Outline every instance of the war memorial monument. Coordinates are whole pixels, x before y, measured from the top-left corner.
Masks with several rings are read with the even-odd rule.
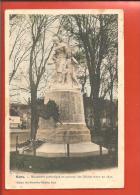
[[[45,141],[40,147],[36,149],[36,155],[39,156],[71,156],[81,156],[97,154],[99,153],[99,145],[92,143],[91,140],[90,130],[86,127],[85,119],[83,101],[83,97],[81,93],[80,87],[76,75],[78,61],[73,57],[71,47],[58,38],[54,38],[54,52],[52,56],[53,61],[55,68],[55,72],[51,79],[50,85],[45,95],[44,100],[44,104],[47,104],[49,100],[55,101],[59,108],[60,117],[61,123],[57,124],[52,119],[46,120],[42,118],[39,119],[39,128],[37,132],[37,138]],[[106,153],[107,151],[104,147],[101,152]]]

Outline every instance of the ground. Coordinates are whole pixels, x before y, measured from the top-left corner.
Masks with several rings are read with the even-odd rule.
[[[115,158],[115,154],[111,154],[101,155],[86,157],[54,157],[48,158],[33,156],[24,155],[18,154],[15,152],[11,152],[10,158],[11,156],[10,166],[11,170],[17,170],[35,172],[40,172],[38,173],[45,172],[74,172],[87,170],[96,169],[102,169],[109,168],[117,166],[117,159]]]

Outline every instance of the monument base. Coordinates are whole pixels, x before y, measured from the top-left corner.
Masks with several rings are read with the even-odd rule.
[[[64,124],[60,125],[55,128],[39,129],[37,133],[37,139],[41,139],[47,141],[47,143],[58,144],[68,143],[70,144],[86,142],[90,142],[91,140],[90,130],[87,128],[85,124]]]
[[[74,88],[68,89],[65,85],[64,88],[61,86],[62,89],[56,88],[46,92],[45,98],[44,100],[44,104],[46,104],[51,100],[55,101],[59,108],[60,116],[60,121],[63,123],[56,126],[49,121],[50,120],[44,120],[44,119],[40,117],[39,122],[39,128],[37,132],[36,138],[44,141],[43,145],[36,149],[36,155],[39,156],[45,156],[64,157],[68,155],[68,151],[69,149],[70,156],[83,156],[87,155],[100,154],[100,146],[91,142],[91,136],[90,131],[87,127],[85,121],[83,102],[83,99],[79,88],[77,89]],[[107,150],[103,148],[103,152],[104,154],[104,150],[107,154]]]
[[[70,144],[69,145],[69,156],[72,157],[77,157],[92,156],[101,155],[100,146],[94,143],[90,142],[85,142],[87,143]],[[67,149],[67,144],[55,144],[45,143],[40,146],[40,147],[36,149],[36,156],[47,157],[66,157],[68,156]],[[104,155],[108,153],[108,150],[106,148],[102,147],[102,155]]]

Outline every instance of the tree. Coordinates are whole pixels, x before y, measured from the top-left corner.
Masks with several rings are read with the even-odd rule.
[[[32,15],[29,17],[30,23],[30,30],[32,42],[31,43],[31,48],[29,64],[29,79],[30,83],[31,99],[31,104],[30,102],[31,108],[31,139],[35,140],[34,139],[36,138],[36,134],[38,127],[38,123],[37,104],[37,95],[38,87],[44,73],[45,73],[46,67],[48,61],[50,56],[53,49],[53,43],[52,45],[50,49],[49,50],[46,46],[46,44],[47,36],[46,38],[48,28],[55,22],[58,17],[53,16],[39,15]]]
[[[78,62],[79,65],[78,70],[77,77],[79,81],[79,82],[81,85],[81,91],[83,95],[86,93],[86,85],[89,78],[88,68],[87,67],[85,58],[84,53],[84,51],[83,50],[79,48],[77,52],[74,53],[74,57]]]
[[[108,62],[109,66],[108,64],[109,80],[109,88],[108,92],[110,100],[110,124],[112,131],[114,127],[114,105],[113,98],[114,100],[113,96],[114,88],[116,88],[117,82],[118,78],[117,71],[117,51],[118,50],[114,49],[114,57],[112,58],[113,55],[110,52],[107,57]]]
[[[9,55],[10,69],[9,80],[9,84],[11,84],[11,82],[15,76],[21,64],[26,60],[29,55],[30,49],[30,43],[28,39],[27,38],[28,24],[26,19],[25,16],[21,15],[14,14],[16,15],[10,15],[9,22],[10,29],[9,30],[10,48]]]
[[[66,22],[64,27],[69,33],[73,34],[73,38],[79,42],[80,48],[81,46],[84,50],[86,60],[89,74],[89,78],[91,89],[90,95],[91,105],[92,110],[91,111],[92,116],[93,114],[94,120],[94,125],[95,131],[99,131],[100,129],[100,114],[99,110],[100,105],[99,101],[100,97],[100,89],[102,80],[101,79],[101,68],[103,61],[106,57],[111,49],[115,47],[117,40],[117,15],[72,15],[69,17],[67,17],[67,22]]]

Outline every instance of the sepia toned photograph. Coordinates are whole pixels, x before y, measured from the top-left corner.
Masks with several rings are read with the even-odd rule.
[[[5,166],[6,178],[6,189],[66,189],[95,188],[124,188],[124,52],[123,43],[124,39],[123,28],[123,11],[121,10],[68,9],[52,10],[44,9],[42,10],[6,10],[5,17],[5,59],[6,63],[5,76],[6,106],[5,120],[6,152]]]

